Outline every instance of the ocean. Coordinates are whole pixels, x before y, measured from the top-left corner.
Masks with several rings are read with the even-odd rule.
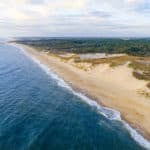
[[[64,82],[64,81],[45,66],[27,54],[21,49],[1,41],[0,46],[0,150],[141,150],[150,149],[150,143],[146,140],[133,129],[128,124],[121,120],[119,112],[101,106],[84,95],[75,91]]]

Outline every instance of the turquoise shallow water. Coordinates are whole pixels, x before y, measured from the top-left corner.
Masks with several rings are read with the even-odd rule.
[[[59,84],[52,76],[45,73],[40,67],[24,54],[21,50],[10,45],[0,43],[0,48],[0,150],[144,150],[131,136],[129,132],[121,122],[109,119],[98,112],[96,107],[89,105],[71,91]]]

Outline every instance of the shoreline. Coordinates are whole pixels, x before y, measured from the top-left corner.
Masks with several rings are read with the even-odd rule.
[[[111,105],[111,101],[115,101],[116,100],[112,98],[114,97],[110,95],[107,95],[108,92],[102,92],[97,94],[97,92],[93,94],[90,90],[91,89],[86,89],[86,83],[83,87],[83,84],[81,88],[79,84],[78,84],[81,79],[77,80],[79,82],[76,82],[76,79],[73,83],[71,79],[72,78],[65,77],[65,75],[61,72],[62,70],[60,69],[61,65],[59,66],[58,64],[58,66],[55,64],[60,63],[60,61],[56,59],[58,58],[53,58],[53,56],[49,56],[49,55],[43,52],[39,52],[34,49],[31,47],[23,45],[17,44],[15,45],[21,47],[25,50],[25,51],[34,57],[45,65],[61,77],[62,77],[64,81],[65,81],[70,84],[72,88],[79,92],[84,94],[86,96],[93,99],[98,103],[103,106],[110,107],[108,108],[114,109],[120,112],[121,114],[121,118],[126,121],[133,127],[141,134],[147,139],[150,140],[150,131],[148,132],[147,128],[141,127],[142,121],[140,125],[139,121],[137,124],[136,120],[131,120],[126,117],[127,113],[128,115],[128,110],[125,112],[120,111],[121,109],[116,107],[119,107],[114,105]],[[53,64],[52,62],[50,63],[49,59],[53,60]],[[68,68],[71,69],[69,72],[69,73],[72,71],[72,68]],[[68,66],[64,66],[64,68],[66,67],[70,67]],[[65,65],[62,63],[61,61],[62,65]],[[79,75],[77,74],[75,73],[75,75]],[[130,101],[133,102],[135,101]]]

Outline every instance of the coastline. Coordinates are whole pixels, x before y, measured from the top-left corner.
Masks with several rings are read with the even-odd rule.
[[[106,87],[103,83],[100,87],[99,85],[99,81],[96,85],[95,81],[89,78],[93,75],[89,73],[89,74],[90,75],[86,76],[87,72],[84,72],[65,63],[61,61],[57,58],[51,55],[49,55],[44,52],[39,52],[30,47],[23,45],[18,45],[26,49],[24,50],[48,67],[53,71],[60,76],[73,87],[78,90],[85,94],[86,93],[90,98],[91,96],[93,100],[94,98],[98,103],[121,112],[121,117],[129,123],[130,123],[132,127],[136,128],[145,137],[149,140],[150,140],[150,131],[149,129],[150,125],[150,121],[148,120],[148,116],[150,116],[150,111],[148,111],[150,108],[150,102],[146,99],[141,96],[142,97],[139,96],[138,100],[133,97],[137,97],[135,93],[131,94],[130,92],[126,95],[122,95],[122,93],[117,95],[113,95],[114,93],[116,94],[112,88],[116,86],[106,82]],[[108,91],[107,89],[108,87],[108,83],[111,88],[110,87]],[[104,65],[104,70],[107,66]],[[118,93],[121,92],[125,92],[120,90]],[[124,98],[123,100],[123,96],[125,96]],[[122,99],[121,103],[120,99]]]

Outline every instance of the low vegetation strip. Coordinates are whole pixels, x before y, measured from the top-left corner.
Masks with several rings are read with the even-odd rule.
[[[36,39],[30,40],[32,39],[25,39],[23,38],[16,41],[23,44],[27,44],[31,46],[35,47],[42,50],[45,49],[45,50],[57,53],[63,52],[80,53],[106,53],[110,54],[119,53],[124,53],[135,56],[146,56],[144,57],[150,56],[150,38],[140,39],[116,39],[94,38],[73,38],[55,39]]]

